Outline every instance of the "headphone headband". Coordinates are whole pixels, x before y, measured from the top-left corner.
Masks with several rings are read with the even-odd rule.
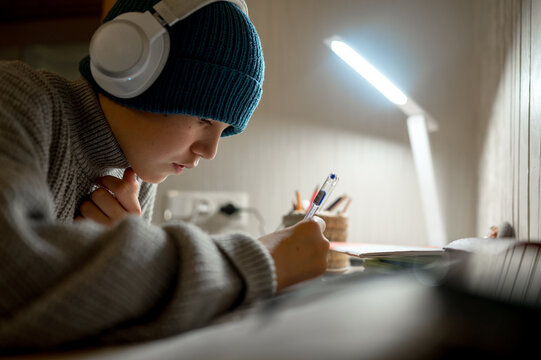
[[[214,2],[220,1],[222,0],[162,0],[154,6],[154,8],[168,25],[171,26],[178,21],[187,17],[201,8]],[[244,0],[228,0],[228,2],[235,4],[248,16],[248,9]]]
[[[156,13],[152,14],[148,11],[142,12],[127,12],[100,26],[93,36],[90,43],[90,69],[94,79],[100,87],[112,95],[121,98],[132,98],[138,96],[151,86],[160,74],[168,58],[170,42],[168,33],[164,26],[171,26],[209,4],[223,0],[162,0],[154,6]],[[244,0],[226,0],[236,5],[248,16],[247,6]]]

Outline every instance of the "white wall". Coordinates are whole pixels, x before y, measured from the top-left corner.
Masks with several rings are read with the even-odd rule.
[[[350,208],[350,241],[425,244],[426,240],[419,193],[403,114],[330,52],[321,40],[336,33],[347,40],[403,90],[409,94],[439,122],[440,130],[431,138],[449,240],[475,235],[476,159],[474,108],[478,102],[473,44],[473,8],[470,0],[357,0],[247,0],[251,17],[261,37],[266,60],[266,72],[263,99],[245,133],[222,140],[216,160],[201,163],[198,168],[167,180],[160,187],[154,216],[157,222],[163,210],[163,196],[167,189],[202,190],[245,190],[249,192],[252,206],[258,207],[265,219],[267,232],[275,229],[283,214],[289,211],[296,189],[309,198],[315,186],[332,170],[342,176],[334,195],[346,193],[354,198]]]
[[[508,0],[490,1],[486,0],[477,3],[476,11],[478,15],[477,30],[479,46],[481,96],[480,101],[478,138],[480,158],[479,167],[478,232],[492,225],[498,225],[505,221],[510,222],[514,226],[518,238],[525,240],[541,240],[541,170],[541,0]]]

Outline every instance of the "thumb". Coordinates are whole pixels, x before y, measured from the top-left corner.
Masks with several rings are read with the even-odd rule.
[[[313,216],[311,220],[317,222],[320,227],[322,232],[324,232],[326,228],[326,224],[324,220],[321,218],[317,216]]]
[[[125,169],[123,176],[123,181],[124,181],[130,184],[134,190],[134,191],[138,192],[139,188],[139,184],[136,178],[134,170],[130,167],[129,167]]]

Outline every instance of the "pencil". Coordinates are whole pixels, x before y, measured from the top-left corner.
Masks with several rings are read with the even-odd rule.
[[[297,210],[301,210],[302,212],[303,208],[301,200],[300,193],[299,191],[298,191],[296,191],[297,206],[296,208]]]

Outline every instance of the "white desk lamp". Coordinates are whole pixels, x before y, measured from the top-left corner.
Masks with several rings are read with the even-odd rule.
[[[335,53],[358,73],[363,77],[406,114],[408,131],[421,194],[428,241],[431,246],[442,246],[447,243],[444,223],[439,200],[428,133],[438,129],[437,123],[420,107],[414,101],[408,97],[366,60],[342,40],[338,37],[332,37],[324,41],[331,49]]]

